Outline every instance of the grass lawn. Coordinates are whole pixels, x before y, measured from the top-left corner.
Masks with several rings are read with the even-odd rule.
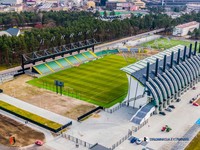
[[[27,111],[16,107],[0,100],[0,109],[3,108],[10,111],[15,113],[24,117],[32,120],[39,123],[49,127],[53,129],[57,129],[61,127],[62,125],[57,123],[44,118],[39,116]]]
[[[136,62],[136,59],[132,58],[129,58],[127,63],[122,56],[116,55],[109,55],[97,60],[93,61],[83,64],[78,67],[75,67],[61,71],[39,78],[28,81],[28,83],[39,87],[54,91],[56,90],[54,86],[54,80],[58,80],[64,82],[64,87],[63,94],[71,96],[97,105],[102,106],[107,108],[117,103],[122,101],[125,97],[127,93],[128,89],[128,81],[125,73],[119,69],[131,63]]]
[[[154,40],[143,44],[140,46],[146,47],[151,46],[151,48],[158,49],[162,49],[164,50],[175,46],[180,44],[181,45],[189,46],[191,42],[178,40],[173,39],[169,40],[165,38],[161,38],[156,40]],[[194,44],[192,43],[193,44],[193,48],[194,48]]]
[[[189,144],[185,149],[186,150],[199,150],[200,148],[200,131]]]

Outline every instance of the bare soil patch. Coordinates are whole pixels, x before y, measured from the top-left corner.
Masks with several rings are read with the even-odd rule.
[[[45,139],[45,137],[43,133],[39,132],[34,130],[29,127],[28,127],[24,124],[19,123],[14,120],[11,119],[2,115],[0,115],[0,144],[8,146],[20,147],[29,145],[34,143],[37,139],[40,140],[44,141]],[[14,136],[16,141],[14,145],[10,145],[9,140],[10,136]]]
[[[3,89],[4,93],[11,96],[37,106],[51,111],[64,116],[68,117],[72,119],[76,119],[81,115],[95,108],[96,106],[92,104],[66,96],[61,96],[57,94],[50,91],[33,86],[26,83],[28,81],[32,79],[33,79],[33,77],[26,75],[22,75],[18,77],[15,80],[4,83],[0,85],[0,89]]]

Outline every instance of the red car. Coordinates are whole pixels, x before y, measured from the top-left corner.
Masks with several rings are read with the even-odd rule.
[[[199,104],[194,102],[193,105],[195,106],[199,106]]]
[[[196,87],[191,88],[194,90],[196,90]]]
[[[44,142],[40,140],[36,140],[35,143],[36,145],[41,146],[45,143]]]
[[[162,127],[161,131],[165,131],[166,127],[164,127],[166,126]]]

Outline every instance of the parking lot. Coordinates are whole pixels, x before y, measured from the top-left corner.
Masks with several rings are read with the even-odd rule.
[[[150,141],[146,146],[146,147],[157,150],[160,149],[164,150],[168,150],[172,148],[177,142],[177,138],[182,138],[182,137],[194,124],[200,117],[200,107],[194,106],[190,103],[189,102],[192,98],[197,96],[199,94],[200,90],[200,83],[195,87],[198,87],[194,90],[189,90],[179,98],[181,98],[181,102],[174,102],[172,103],[176,108],[171,111],[173,112],[169,112],[165,111],[166,115],[167,116],[160,115],[156,115],[150,118],[148,124],[143,127],[138,131],[132,134],[136,137],[139,138],[148,137],[153,139],[156,141]],[[131,144],[129,140],[126,140],[126,141],[116,148],[116,150],[133,149],[141,149],[145,146],[140,145],[136,145],[135,143]],[[166,125],[168,125],[172,130],[169,132],[164,131],[164,132],[161,131],[162,127]],[[166,138],[168,139],[161,139],[164,141],[160,141],[156,138]],[[185,142],[190,142],[185,139],[187,141],[182,141]],[[168,138],[169,138],[172,140],[168,141],[166,140],[170,140]],[[191,141],[190,137],[188,137]]]

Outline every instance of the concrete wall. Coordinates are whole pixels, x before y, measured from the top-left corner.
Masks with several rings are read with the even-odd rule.
[[[161,35],[150,35],[152,36],[147,36],[137,40],[127,42],[126,45],[129,46],[134,46],[138,45],[151,41],[158,39],[162,37]]]
[[[129,106],[137,108],[139,108],[144,105],[148,103],[147,96],[145,93],[144,97],[142,97],[136,100],[132,100],[139,96],[142,96],[143,95],[145,90],[144,86],[140,83],[133,77],[127,74],[128,81],[129,83],[129,87],[127,95],[124,101],[125,103],[126,101],[127,106],[129,103]]]

